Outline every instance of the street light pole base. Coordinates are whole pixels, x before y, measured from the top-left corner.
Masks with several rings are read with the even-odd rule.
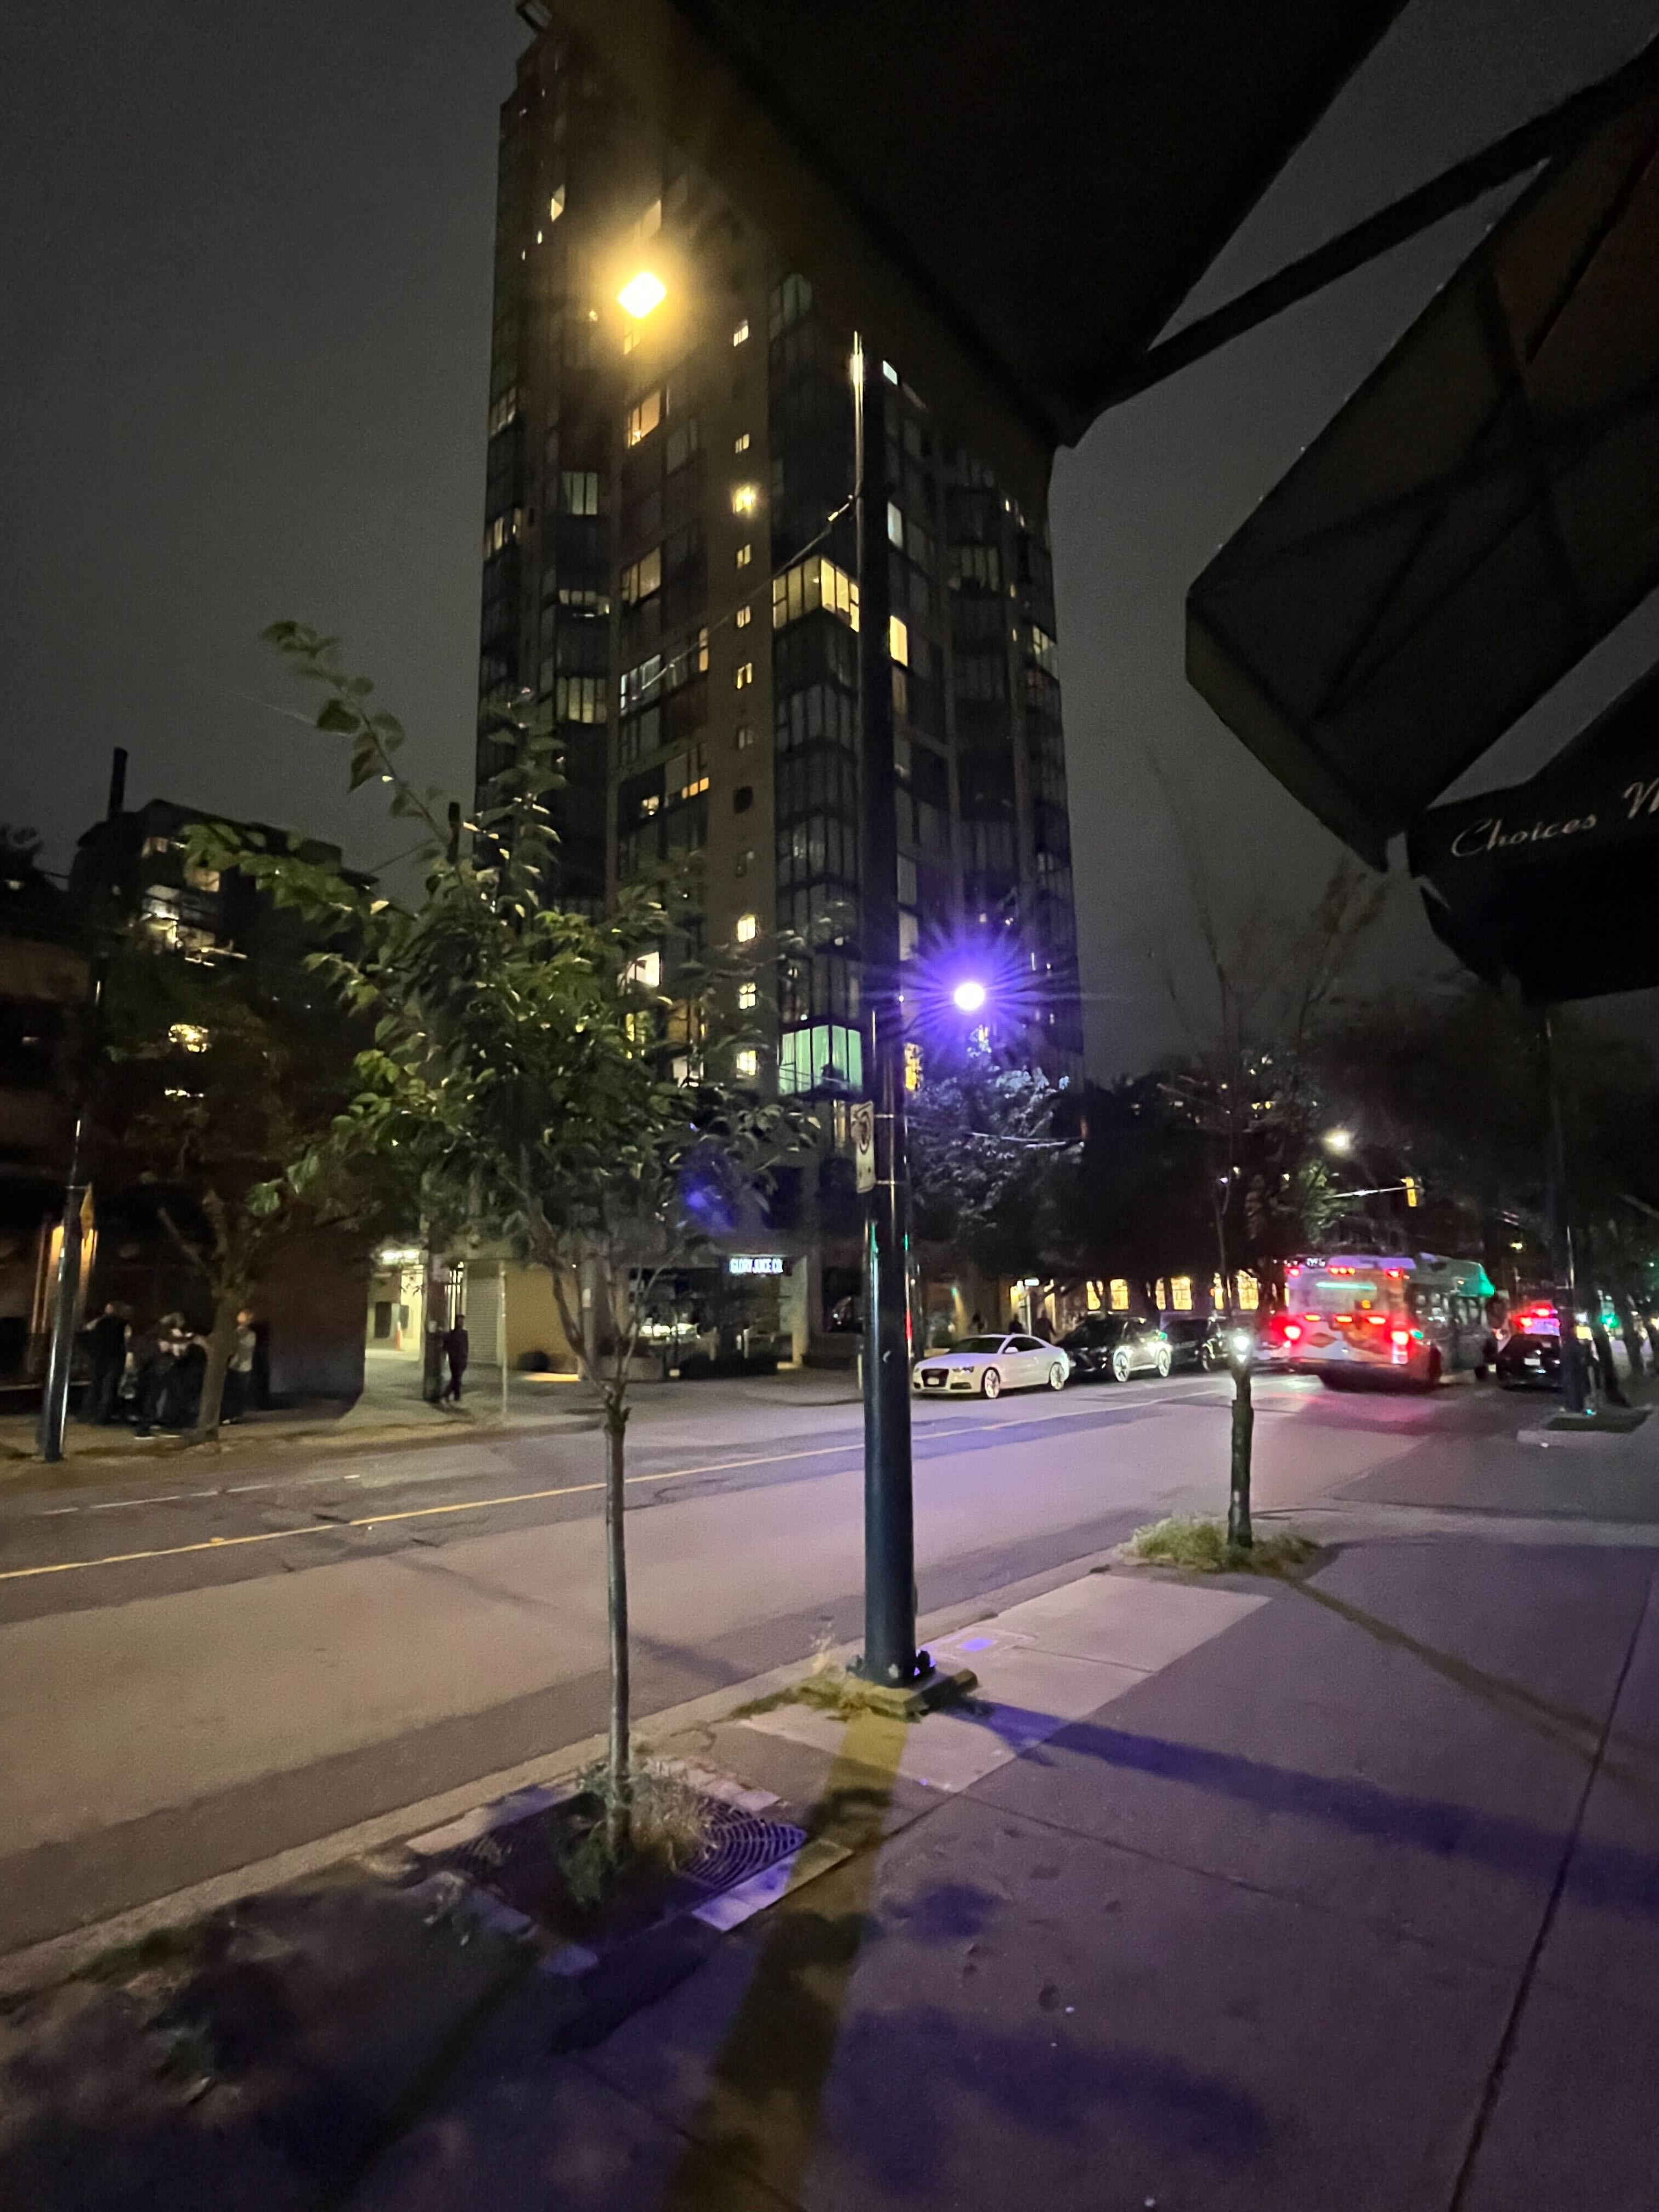
[[[934,1668],[926,1654],[917,1654],[924,1668],[909,1684],[891,1684],[865,1680],[860,1671],[861,1662],[854,1662],[846,1691],[847,1701],[882,1715],[906,1720],[918,1720],[928,1712],[963,1701],[977,1686],[977,1677],[968,1668],[945,1669]]]

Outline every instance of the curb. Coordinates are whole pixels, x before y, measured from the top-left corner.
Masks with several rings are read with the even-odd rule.
[[[518,1793],[558,1784],[604,1755],[607,1739],[594,1735],[204,1881],[0,1956],[0,2001],[72,1978],[100,1953],[162,1929],[192,1921],[255,1893],[284,1886],[346,1860],[446,1827]],[[1115,1557],[1109,1546],[931,1613],[917,1625],[919,1638],[937,1639],[991,1617],[1006,1607],[1079,1580]],[[669,1737],[717,1723],[735,1709],[793,1686],[811,1668],[803,1658],[638,1719],[641,1732]],[[846,1664],[860,1647],[849,1643],[823,1655],[833,1663]]]

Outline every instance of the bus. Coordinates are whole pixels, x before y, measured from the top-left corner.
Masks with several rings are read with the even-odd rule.
[[[1328,1388],[1372,1377],[1433,1389],[1445,1376],[1466,1369],[1484,1378],[1496,1360],[1497,1345],[1487,1312],[1495,1288],[1480,1262],[1425,1254],[1311,1255],[1286,1266],[1285,1308],[1270,1326],[1273,1348],[1286,1366],[1317,1375]]]

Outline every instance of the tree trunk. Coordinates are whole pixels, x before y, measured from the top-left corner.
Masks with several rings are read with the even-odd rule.
[[[613,1862],[619,1856],[627,1835],[629,1814],[630,1668],[624,1518],[625,1431],[628,1415],[625,1376],[613,1379],[605,1393],[605,1428],[607,1447],[605,1527],[606,1549],[610,1686],[607,1821]]]
[[[1632,1380],[1641,1380],[1645,1371],[1644,1335],[1632,1297],[1628,1292],[1620,1292],[1614,1298],[1620,1322],[1620,1331],[1629,1357]]]
[[[217,1435],[220,1425],[225,1377],[236,1342],[237,1316],[246,1300],[246,1289],[222,1292],[217,1297],[192,1442],[212,1441]]]
[[[1231,1359],[1235,1391],[1231,1414],[1230,1481],[1227,1534],[1229,1542],[1246,1550],[1253,1546],[1250,1500],[1254,1415],[1249,1355],[1234,1353]]]

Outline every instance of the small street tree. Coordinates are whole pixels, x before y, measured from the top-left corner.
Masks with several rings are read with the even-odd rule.
[[[546,799],[559,783],[556,748],[547,727],[526,717],[506,716],[494,804],[471,823],[451,822],[438,794],[413,787],[398,764],[404,733],[395,717],[370,709],[371,682],[343,669],[335,640],[286,623],[265,634],[302,678],[323,689],[317,726],[347,741],[351,787],[384,781],[393,817],[416,825],[423,877],[419,899],[407,904],[286,856],[238,848],[234,862],[317,921],[345,924],[345,949],[316,957],[315,965],[374,1033],[356,1062],[356,1091],[328,1138],[297,1170],[300,1189],[364,1155],[396,1161],[420,1188],[424,1212],[505,1240],[521,1258],[546,1270],[571,1348],[602,1406],[606,1449],[605,1504],[611,1692],[606,1786],[607,1838],[613,1862],[628,1844],[632,1778],[624,1448],[640,1333],[658,1271],[685,1260],[757,1204],[769,1164],[799,1141],[795,1115],[738,1079],[744,1032],[723,1017],[738,1001],[736,969],[672,963],[684,892],[634,887],[602,919],[560,908],[552,894],[555,844]],[[216,864],[225,850],[207,842],[202,856]]]

